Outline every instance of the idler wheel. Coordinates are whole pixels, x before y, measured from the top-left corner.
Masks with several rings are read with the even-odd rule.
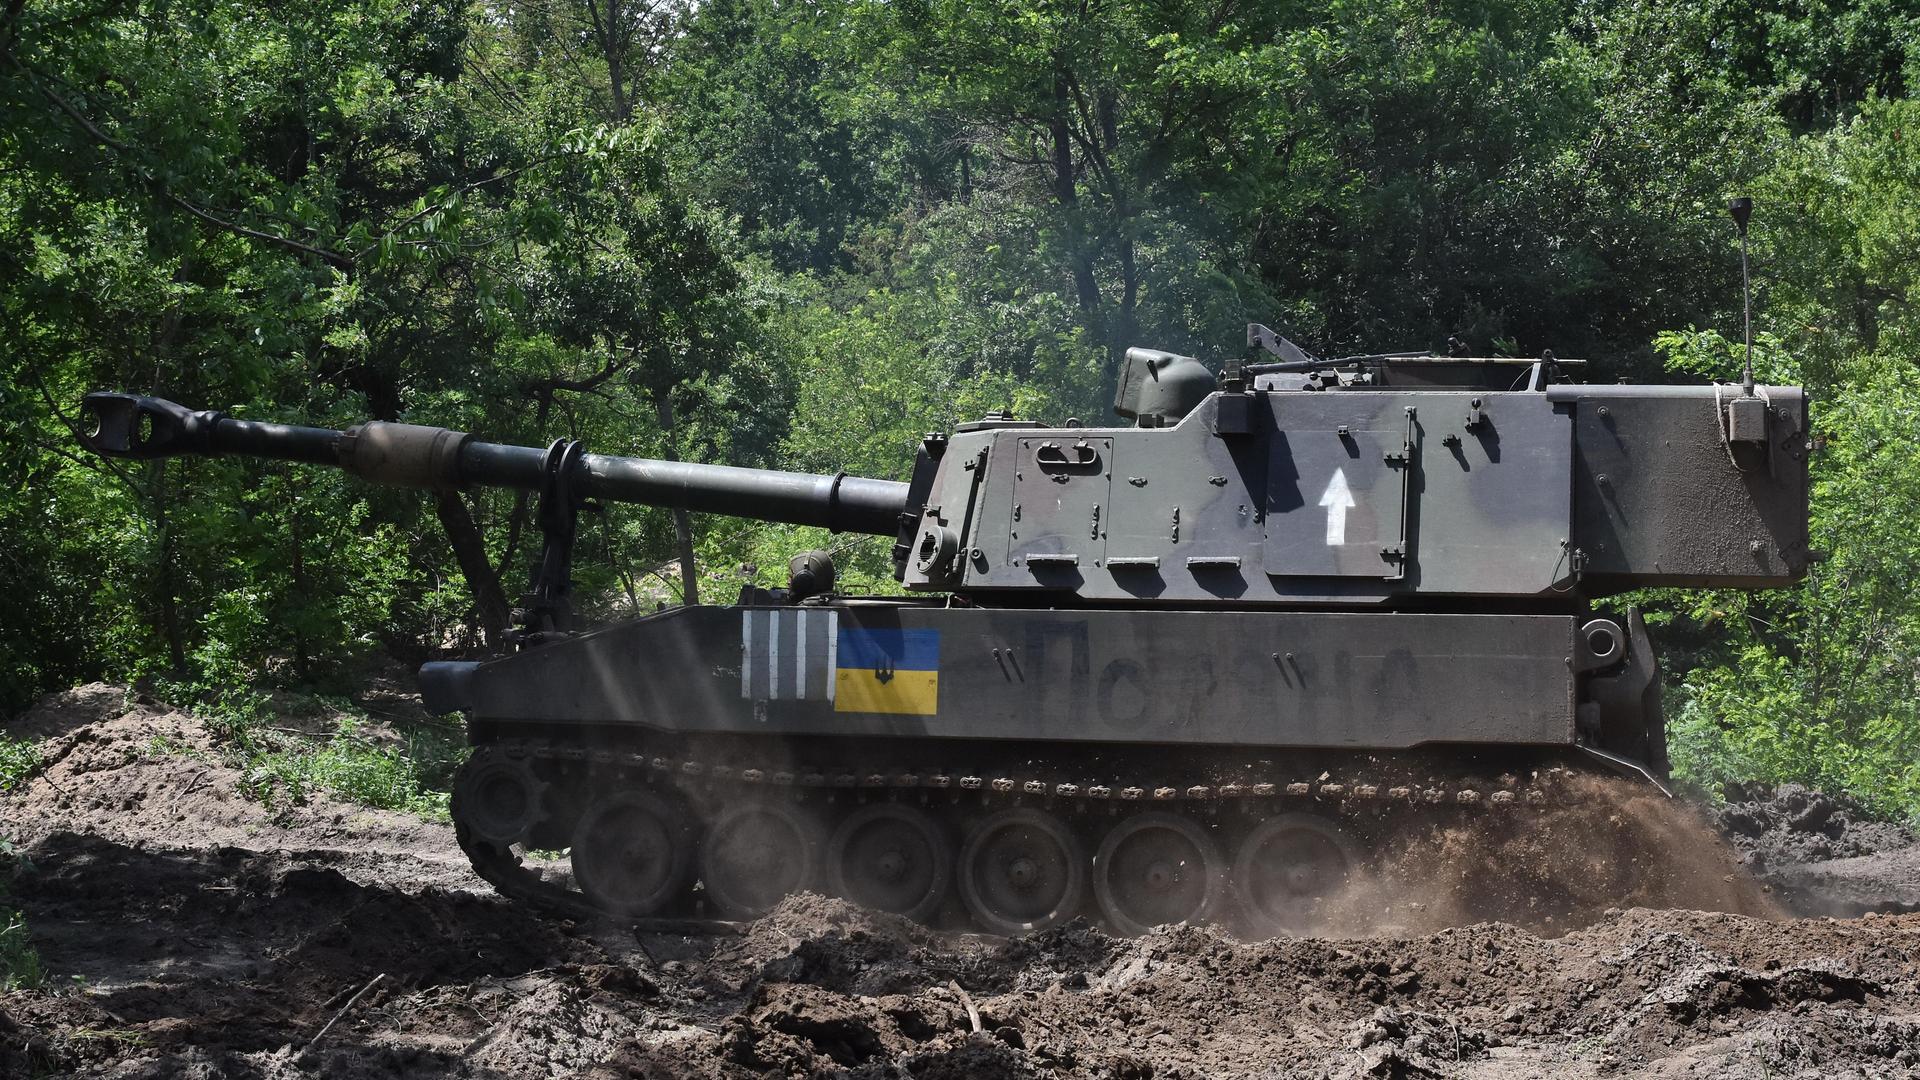
[[[545,816],[544,800],[548,785],[536,775],[528,759],[484,747],[464,765],[455,786],[450,807],[451,816],[465,824],[478,839],[503,848],[522,841]]]
[[[687,885],[692,863],[693,838],[680,812],[670,802],[647,792],[627,792],[597,801],[583,817],[572,839],[572,867],[581,891],[606,912],[633,917],[654,914],[679,897]]]
[[[1312,814],[1294,813],[1270,818],[1254,828],[1241,843],[1233,868],[1233,883],[1252,932],[1266,935],[1299,933],[1321,923],[1357,873],[1360,862],[1351,843],[1335,825]]]
[[[812,819],[796,807],[773,801],[754,801],[724,810],[714,821],[703,840],[700,875],[710,902],[724,915],[746,919],[765,913],[785,896],[813,883],[820,860],[819,831]]]
[[[1049,928],[1075,915],[1083,904],[1087,878],[1084,849],[1065,824],[1051,814],[1032,808],[1012,808],[990,815],[973,829],[962,850],[959,865],[959,887],[962,899],[978,923],[996,933],[1012,935]]]
[[[1140,935],[1155,926],[1183,922],[1200,923],[1209,919],[1225,891],[1225,865],[1218,848],[1198,823],[1177,814],[1155,811],[1129,816],[1107,832],[1093,859],[1093,892],[1106,919],[1115,932]]]
[[[939,824],[925,812],[902,803],[875,803],[856,810],[839,824],[828,844],[826,865],[829,888],[836,895],[865,906],[892,912],[921,923],[930,919],[945,899],[952,875],[952,848]]]

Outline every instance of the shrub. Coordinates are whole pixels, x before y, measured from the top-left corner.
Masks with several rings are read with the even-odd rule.
[[[40,767],[42,762],[40,745],[37,741],[0,736],[0,793],[13,791],[23,786]]]
[[[1913,530],[1913,507],[1920,506],[1920,458],[1912,453],[1913,432],[1920,427],[1920,375],[1909,362],[1874,355],[1849,358],[1838,386],[1816,403],[1815,428],[1828,436],[1827,447],[1811,460],[1810,545],[1821,554],[1799,590],[1752,593],[1705,591],[1667,597],[1678,631],[1698,635],[1704,643],[1673,694],[1672,756],[1678,776],[1714,787],[1732,780],[1794,781],[1849,793],[1889,816],[1920,817],[1920,598],[1911,585],[1920,578],[1920,535]],[[1718,340],[1695,336],[1665,341],[1678,367],[1712,370],[1727,357]]]

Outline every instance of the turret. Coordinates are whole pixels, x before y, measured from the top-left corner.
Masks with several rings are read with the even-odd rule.
[[[909,483],[586,454],[576,443],[557,442],[546,450],[485,442],[448,429],[372,421],[343,431],[246,422],[150,398],[94,393],[85,402],[97,425],[87,445],[112,456],[240,453],[334,465],[376,482],[427,488],[501,486],[542,492],[544,528],[554,509],[594,497],[895,537],[895,572],[906,590],[959,593],[984,606],[1095,605],[1483,610],[1491,601],[1573,611],[1600,597],[1645,587],[1765,588],[1792,584],[1807,568],[1807,399],[1797,387],[1578,385],[1579,360],[1387,354],[1318,360],[1255,325],[1248,340],[1277,361],[1232,360],[1218,378],[1193,357],[1132,349],[1114,403],[1132,427],[1050,427],[997,413],[921,442]],[[564,565],[543,573],[550,589],[565,581]],[[569,522],[548,540],[563,552]]]

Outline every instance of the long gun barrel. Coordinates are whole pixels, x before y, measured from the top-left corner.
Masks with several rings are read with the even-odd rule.
[[[83,400],[83,412],[92,426],[81,435],[86,447],[107,457],[147,459],[187,454],[236,454],[335,466],[373,482],[417,488],[458,489],[477,485],[541,491],[555,462],[572,463],[574,488],[581,496],[887,536],[896,535],[908,498],[908,484],[846,475],[811,474],[593,454],[556,459],[550,450],[481,441],[466,433],[444,428],[375,421],[340,430],[239,420],[215,411],[195,411],[160,398],[114,393],[92,393]]]

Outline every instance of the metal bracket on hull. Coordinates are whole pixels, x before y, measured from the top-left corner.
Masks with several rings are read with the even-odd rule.
[[[1670,799],[1676,797],[1671,788],[1646,767],[1638,762],[1594,747],[1581,745],[1577,748],[1601,761],[1618,772],[1635,776],[1643,779]]]
[[[561,439],[550,444],[542,467],[543,481],[536,516],[543,538],[542,551],[527,593],[515,615],[516,628],[511,633],[512,640],[521,647],[542,643],[547,635],[564,635],[573,628],[573,612],[570,601],[572,552],[578,513],[585,501],[574,479],[585,450],[582,441]]]

